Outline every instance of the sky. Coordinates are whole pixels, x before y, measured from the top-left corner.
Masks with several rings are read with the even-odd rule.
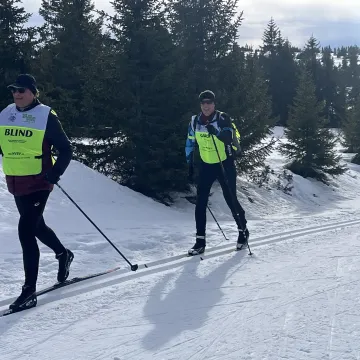
[[[360,0],[354,0],[268,0],[239,0],[239,11],[243,11],[243,23],[239,30],[239,43],[243,45],[248,44],[250,45],[259,46],[262,42],[261,38],[265,29],[272,16],[279,27],[284,37],[289,39],[292,44],[302,48],[306,42],[312,35],[316,37],[320,43],[320,46],[328,46],[337,47],[342,45],[346,46],[355,44],[360,45]],[[42,0],[23,0],[23,5],[27,11],[33,13],[31,20],[32,24],[42,24],[42,18],[37,13]],[[113,12],[112,7],[109,0],[94,0],[96,8],[104,10],[110,14]]]

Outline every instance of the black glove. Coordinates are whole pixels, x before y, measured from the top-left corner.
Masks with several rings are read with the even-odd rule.
[[[52,184],[55,184],[60,180],[60,176],[55,172],[51,170],[45,174],[45,178],[48,182]]]
[[[219,132],[218,131],[213,125],[209,124],[206,127],[209,133],[209,134],[214,135],[218,135]]]

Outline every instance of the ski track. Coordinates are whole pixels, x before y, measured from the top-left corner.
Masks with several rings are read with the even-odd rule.
[[[119,281],[125,281],[129,278],[140,276],[145,276],[148,274],[139,272],[138,274],[131,274],[119,280],[115,279],[105,284],[102,279],[98,280],[97,279],[89,280],[85,283],[75,284],[65,288],[59,289],[56,293],[63,291],[67,292],[71,294],[65,297],[77,295],[86,292],[86,286],[89,286],[88,292],[89,291],[116,283]],[[327,225],[326,227],[312,227],[298,231],[290,231],[280,235],[275,234],[273,239],[262,243],[268,243],[282,241],[289,238],[288,234],[294,234],[290,237],[297,237],[302,236],[307,233],[313,233],[319,231],[327,231],[327,229],[332,229],[345,224],[352,225],[359,223],[356,221],[351,221],[349,222],[341,222]],[[211,254],[205,256],[208,258],[214,256],[218,256],[217,251],[221,254],[221,249],[229,248],[229,245],[223,245],[218,248],[212,248],[207,251]],[[168,268],[175,266],[180,266],[181,262],[177,264],[171,264],[173,258],[153,262],[156,265],[163,263],[169,263]],[[185,258],[181,255],[179,256],[174,256],[175,260],[180,259],[184,262],[187,261],[196,260],[196,258]],[[253,240],[252,248],[261,245],[261,238]],[[165,271],[167,268],[150,269],[150,272]],[[8,299],[0,302],[0,306],[9,303],[13,299]],[[56,300],[56,295],[50,294],[46,296],[49,298],[48,303],[52,298]],[[119,273],[111,273],[102,277],[104,278],[116,275]],[[77,291],[72,289],[82,286],[83,290]],[[99,284],[91,287],[91,282],[97,283]],[[119,271],[120,275],[125,271]],[[228,250],[223,250],[223,252],[227,252]],[[64,298],[64,293],[61,297]],[[41,304],[44,301],[40,300]]]
[[[332,303],[331,316],[330,326],[329,337],[328,351],[329,355],[329,360],[333,359],[332,358],[332,347],[334,335],[334,331],[336,320],[336,309],[338,298],[338,292],[336,288],[334,291]],[[340,258],[336,259],[337,264],[336,271],[336,277],[338,277],[339,270],[340,264]],[[331,296],[331,294],[328,295]]]
[[[355,226],[360,224],[360,220],[351,220],[347,221],[336,222],[321,226],[313,226],[302,229],[293,229],[289,231],[281,233],[277,233],[269,236],[264,236],[253,239],[249,246],[253,248],[265,244],[274,243],[291,239],[295,239],[310,234],[314,234],[348,226]],[[129,272],[126,269],[105,275],[100,278],[89,280],[79,284],[75,284],[67,287],[59,289],[56,293],[62,292],[66,297],[77,295],[86,292],[86,286],[88,286],[89,291],[114,284],[119,281],[124,281],[140,276],[145,276],[148,274],[140,272],[144,270],[140,270],[135,274],[130,274],[121,279],[117,279],[109,280],[107,284],[105,283],[105,279],[116,276],[120,276]],[[182,254],[160,260],[155,260],[153,264],[149,263],[150,267],[149,272],[152,273],[166,270],[166,267],[160,267],[164,264],[168,264],[167,268],[170,268],[174,266],[180,266],[184,262],[194,260],[196,261],[196,258],[190,259],[186,257]],[[222,251],[225,253],[233,248],[234,244],[225,243],[227,244],[207,249],[205,256],[206,258],[210,258],[214,256],[218,256]],[[6,305],[15,299],[11,298],[0,301],[0,307]],[[47,298],[51,299],[51,297],[56,299],[56,296],[50,293]],[[45,301],[40,300],[39,303],[43,303]],[[159,270],[155,267],[160,265]],[[150,266],[154,264],[154,268]],[[77,287],[80,291],[76,291]]]
[[[276,248],[267,245],[258,247],[254,258],[236,253],[201,261],[189,261],[179,267],[137,278],[132,282],[115,284],[111,287],[95,290],[91,295],[87,293],[69,303],[62,299],[2,320],[5,324],[1,334],[7,334],[4,341],[0,341],[0,358],[8,360],[27,359],[57,360],[114,359],[189,359],[194,360],[211,359],[273,360],[277,359],[304,360],[314,359],[349,360],[359,357],[360,316],[358,310],[360,300],[359,261],[360,251],[355,241],[348,245],[345,239],[336,244],[340,249],[337,256],[333,256],[333,249],[327,246],[340,230],[332,230],[316,237],[309,235],[304,236],[301,242],[295,241],[277,244]],[[360,226],[340,231],[350,235],[360,231]],[[39,339],[31,338],[33,323],[38,327]],[[50,346],[55,350],[51,355],[43,352]],[[17,318],[28,318],[27,322],[17,324]],[[91,301],[94,311],[90,314],[87,299]],[[308,260],[301,264],[296,263],[298,257]],[[12,344],[20,336],[24,341]],[[280,273],[283,282],[276,281]],[[310,266],[317,260],[317,267]],[[63,345],[72,342],[69,348]]]
[[[109,237],[132,262],[149,262],[159,257],[159,253],[171,257],[179,253],[179,243],[185,253],[192,244],[194,226],[179,219],[179,222],[169,221],[159,227],[146,220],[141,226],[130,225],[125,222],[114,222],[110,220],[101,227]],[[94,228],[83,219],[76,209],[72,209],[71,204],[67,204],[70,208],[61,209],[69,214],[62,221],[70,224],[79,218],[74,229],[79,228],[85,229],[81,233],[74,231],[71,225],[67,231],[62,231],[60,226],[54,228],[61,239],[72,238],[70,247],[75,251],[75,260],[72,266],[72,276],[80,276],[84,274],[84,269],[96,269],[96,271],[117,266],[119,263],[126,266],[109,244],[101,236]],[[291,217],[285,220],[274,219],[250,220],[251,241],[260,237],[264,238],[280,234],[291,234],[293,228],[304,229],[321,227],[325,224],[334,223],[335,220],[344,219],[351,221],[360,219],[360,213],[358,209],[345,211],[341,209],[333,212],[324,212],[314,216]],[[0,293],[0,304],[9,297],[18,292],[23,280],[21,250],[16,231],[17,227],[16,219],[11,218],[12,226],[1,222],[1,232],[11,246],[6,246],[3,258],[0,262],[0,272],[4,280]],[[40,267],[38,287],[42,288],[53,282],[56,277],[57,265],[52,252],[41,244],[39,244],[41,250]],[[208,248],[236,242],[236,232],[233,221],[221,221],[221,225],[230,241],[225,241],[212,219],[209,215],[209,227]],[[53,221],[64,214],[52,207],[53,199],[49,204],[49,225],[53,225]],[[115,230],[116,226],[122,229],[121,233]],[[137,238],[136,242],[128,241],[132,238]],[[10,200],[8,208],[14,207]],[[8,232],[4,227],[14,229]],[[127,234],[123,240],[122,232]],[[64,245],[68,245],[66,240]],[[187,241],[183,239],[191,239]]]

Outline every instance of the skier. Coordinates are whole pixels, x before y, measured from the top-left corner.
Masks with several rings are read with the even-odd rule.
[[[185,149],[187,163],[189,164],[189,181],[193,180],[194,157],[195,149],[199,151],[200,159],[197,161],[198,165],[197,196],[195,212],[196,230],[196,240],[195,244],[188,252],[189,255],[196,255],[204,253],[206,245],[206,211],[208,199],[212,185],[217,178],[221,186],[225,200],[231,211],[236,222],[238,229],[237,249],[240,249],[248,243],[249,234],[245,213],[236,196],[236,169],[234,160],[235,154],[238,154],[240,150],[239,139],[239,134],[230,117],[226,114],[215,109],[215,94],[209,90],[204,90],[199,96],[201,111],[199,115],[193,116],[188,127],[188,132]]]
[[[17,311],[36,306],[37,302],[36,291],[40,253],[36,237],[44,244],[53,250],[58,261],[58,271],[57,278],[58,282],[64,282],[69,274],[69,268],[74,256],[72,252],[64,247],[52,229],[45,224],[43,213],[50,193],[68,166],[72,158],[72,150],[71,145],[58,119],[56,112],[49,107],[41,103],[38,98],[39,94],[35,78],[29,74],[20,74],[17,78],[15,83],[8,86],[12,93],[14,102],[0,112],[0,144],[3,170],[6,177],[8,190],[13,196],[20,215],[18,226],[18,235],[22,249],[25,280],[20,296],[10,305],[10,309]],[[58,156],[56,162],[52,156],[51,152],[53,146],[58,150]]]

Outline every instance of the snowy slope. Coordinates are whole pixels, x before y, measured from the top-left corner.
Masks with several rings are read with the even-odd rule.
[[[225,241],[209,213],[208,218],[208,251],[205,260],[182,258],[132,273],[123,260],[59,189],[54,189],[44,218],[75,255],[71,276],[77,276],[122,265],[124,271],[62,289],[39,298],[38,308],[0,319],[0,359],[263,359],[360,359],[358,310],[359,302],[359,239],[360,227],[359,176],[360,166],[349,165],[350,170],[332,182],[330,187],[294,175],[292,195],[273,189],[259,188],[244,178],[239,179],[239,197],[247,212],[254,256],[249,257],[246,250],[238,253],[229,251],[236,240],[236,228],[219,190],[215,185],[210,205],[230,241]],[[132,262],[141,264],[182,254],[192,245],[194,236],[194,206],[180,196],[174,207],[167,207],[119,185],[77,162],[72,162],[60,184],[80,206]],[[7,192],[4,177],[0,175],[0,309],[6,308],[9,300],[18,294],[23,280],[21,251],[17,236],[18,217],[12,198]],[[52,284],[56,277],[56,262],[51,252],[41,245],[41,265],[39,277],[39,288]],[[279,174],[284,160],[276,150],[268,160],[268,164]],[[274,128],[275,133],[283,142],[282,128]]]
[[[125,253],[133,258],[144,256],[143,249],[150,257],[153,249],[168,243],[170,252],[175,242],[170,238],[171,231],[177,232],[183,228],[182,222],[190,218],[191,214],[183,214],[157,203],[126,188],[120,186],[103,176],[74,161],[60,183],[65,190],[78,204],[85,212],[106,234]],[[119,259],[117,254],[107,242],[57,187],[50,198],[45,215],[45,219],[67,246],[75,252],[76,258],[73,269],[73,275],[81,275],[85,271],[93,271],[117,265]],[[0,219],[2,256],[0,258],[0,272],[4,280],[0,292],[0,298],[9,296],[19,289],[22,279],[22,274],[16,271],[22,267],[21,249],[17,237],[17,227],[18,215],[11,196],[7,193],[5,180],[2,175],[0,189],[1,205],[3,209]],[[52,251],[42,246],[43,250],[41,260],[42,272],[40,273],[39,284],[51,283],[56,276],[56,266]]]

